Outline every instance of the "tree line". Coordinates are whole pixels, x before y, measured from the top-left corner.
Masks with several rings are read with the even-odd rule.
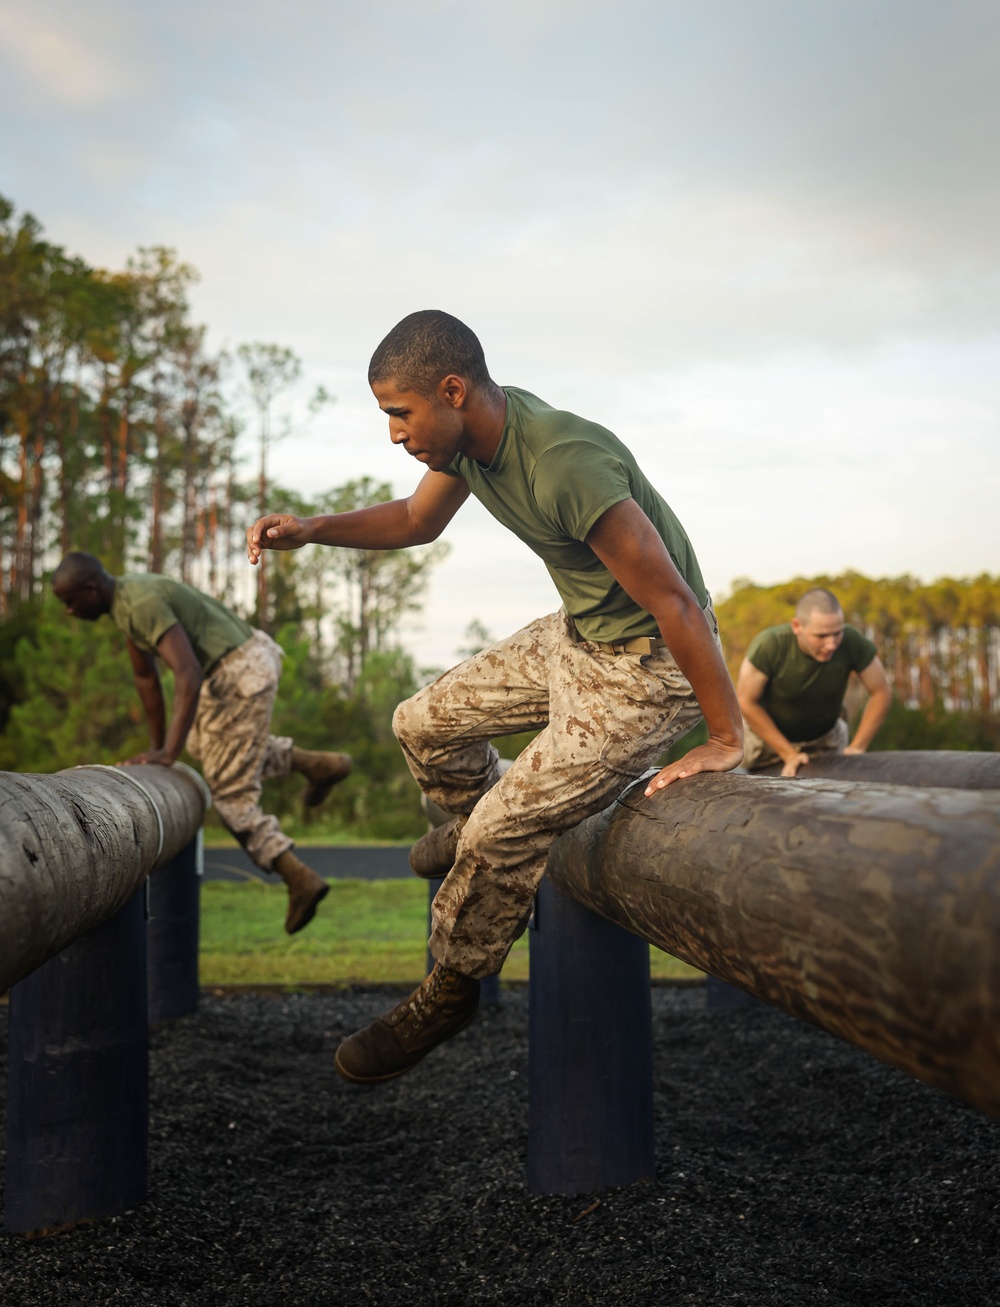
[[[228,351],[208,349],[206,328],[193,320],[188,295],[197,274],[166,247],[141,248],[121,272],[99,269],[45,239],[40,223],[0,196],[0,768],[49,771],[81,762],[113,762],[145,746],[145,732],[119,635],[108,623],[73,623],[47,592],[46,576],[63,552],[76,547],[98,554],[111,571],[160,570],[200,586],[276,636],[286,650],[286,667],[274,727],[308,747],[340,747],[358,756],[356,774],[332,796],[333,820],[355,834],[410,835],[421,829],[417,793],[391,736],[391,709],[430,675],[400,647],[400,624],[420,608],[431,570],[447,546],[405,551],[309,550],[271,555],[249,584],[243,545],[243,525],[264,508],[306,513],[346,511],[390,498],[391,486],[364,477],[307,500],[271,477],[269,457],[290,422],[282,400],[301,379],[302,365],[289,349],[256,342]],[[875,640],[897,694],[892,718],[879,736],[880,747],[1000,748],[1000,578],[990,576],[922,583],[910,577],[872,579],[853,572],[833,577],[797,578],[770,588],[739,580],[718,610],[729,666],[734,675],[754,633],[790,618],[796,599],[813,584],[835,591],[850,621]],[[301,420],[314,420],[334,399],[317,388]],[[471,622],[463,655],[476,651],[488,638],[481,622]],[[275,803],[293,809],[293,784],[279,781]]]
[[[47,575],[70,548],[91,551],[112,571],[165,571],[214,595],[283,642],[287,649],[286,698],[298,702],[302,743],[331,743],[362,754],[384,749],[383,701],[412,692],[423,673],[399,647],[400,624],[420,607],[432,566],[447,552],[444,544],[411,551],[320,550],[270,555],[253,574],[245,563],[244,528],[260,511],[335,512],[389,499],[390,485],[363,477],[309,499],[290,491],[271,476],[272,449],[292,425],[285,405],[303,370],[291,349],[257,341],[229,350],[210,350],[205,326],[195,321],[188,298],[197,273],[166,247],[140,248],[121,271],[98,268],[49,240],[37,220],[0,196],[0,766],[43,771],[84,761],[114,761],[143,743],[141,724],[127,688],[129,673],[113,630],[71,622],[47,592]],[[379,783],[352,785],[356,809],[341,815],[350,822],[377,808]],[[374,766],[385,784],[401,788],[405,773],[392,756]],[[299,419],[312,422],[334,399],[317,387]]]
[[[875,642],[894,690],[895,701],[890,720],[877,738],[876,747],[1000,749],[1000,576],[984,574],[971,578],[943,578],[928,584],[907,575],[893,578],[870,578],[854,571],[835,576],[798,577],[768,588],[743,579],[734,583],[731,595],[717,609],[730,672],[735,676],[752,637],[761,629],[791,620],[797,599],[808,589],[817,585],[836,593],[848,621]]]

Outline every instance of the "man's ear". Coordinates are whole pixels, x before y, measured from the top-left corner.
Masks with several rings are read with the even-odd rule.
[[[463,378],[456,374],[449,374],[438,383],[437,391],[439,398],[448,405],[457,409],[463,408],[469,395],[469,387]]]

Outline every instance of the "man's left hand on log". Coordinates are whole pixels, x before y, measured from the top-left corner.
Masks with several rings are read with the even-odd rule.
[[[738,766],[743,756],[742,749],[717,741],[710,740],[705,744],[693,748],[682,758],[663,768],[647,785],[644,794],[648,797],[679,779],[705,772],[727,772]]]

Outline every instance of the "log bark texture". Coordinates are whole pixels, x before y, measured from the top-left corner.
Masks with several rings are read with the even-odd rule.
[[[192,776],[179,769],[141,766],[128,768],[80,768],[53,775],[0,773],[0,993],[120,908],[153,869],[175,856],[198,832],[206,809],[202,789]]]
[[[1000,805],[995,794],[812,780],[769,780],[732,774],[690,778],[647,800],[642,796],[645,779],[628,789],[616,804],[568,832],[553,844],[547,873],[565,894],[691,964],[861,1047],[880,1059],[995,1115],[1000,1115]]]
[[[851,755],[816,755],[801,769],[798,779],[825,779],[973,790],[1000,790],[1000,753],[964,751],[888,751]],[[754,772],[755,776],[780,777],[781,764],[776,765]]]

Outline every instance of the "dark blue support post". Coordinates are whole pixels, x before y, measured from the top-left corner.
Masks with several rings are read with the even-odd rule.
[[[480,1005],[485,1006],[498,1006],[501,1000],[500,979],[499,974],[485,978],[481,983],[480,996]],[[444,877],[428,879],[429,892],[428,901],[428,934],[431,928],[431,906],[438,890],[443,883]],[[428,948],[427,955],[427,970],[430,971],[434,964],[435,959]]]
[[[533,1193],[575,1195],[652,1179],[655,1173],[649,947],[642,939],[592,913],[563,894],[545,877],[536,898],[535,927],[530,933],[528,1183]]]
[[[718,1011],[731,1011],[766,1006],[758,999],[744,990],[708,974],[706,978],[706,1003],[709,1010]]]
[[[119,1214],[145,1199],[147,1180],[148,1094],[148,1043],[145,894],[142,888],[112,916],[12,987],[10,994],[9,1078],[4,1228],[21,1234],[56,1229],[81,1221]]]
[[[151,1025],[166,1022],[197,1012],[199,1001],[198,965],[199,926],[199,899],[201,880],[202,838],[200,833],[173,858],[151,874],[149,881],[148,968],[149,1021]]]

